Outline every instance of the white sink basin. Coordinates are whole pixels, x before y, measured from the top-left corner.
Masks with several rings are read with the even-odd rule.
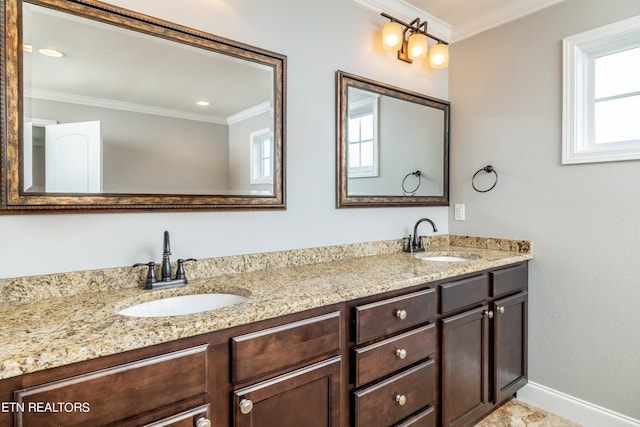
[[[447,262],[464,262],[476,260],[479,258],[477,255],[457,254],[421,254],[416,257],[424,261]]]
[[[462,262],[474,260],[476,258],[468,257],[453,256],[449,256],[443,255],[445,256],[431,256],[420,258],[427,261],[453,262]]]
[[[175,316],[203,312],[220,308],[246,301],[247,297],[231,294],[223,294],[213,293],[211,294],[198,294],[173,297],[156,300],[138,304],[119,311],[116,313],[124,316],[141,317],[152,317]]]

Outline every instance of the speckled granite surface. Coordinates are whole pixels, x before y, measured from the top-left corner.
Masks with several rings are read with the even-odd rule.
[[[12,279],[6,280],[0,291],[0,379],[160,343],[362,297],[531,259],[531,242],[444,235],[424,239],[428,251],[475,255],[478,259],[460,263],[423,261],[410,254],[400,252],[402,240],[358,244],[209,259],[190,264],[188,269],[189,285],[165,290],[145,291],[141,289],[145,274],[131,268],[122,268]],[[136,318],[117,315],[118,310],[143,302],[171,296],[213,292],[236,293],[249,297],[245,302],[208,312],[181,316],[154,318]]]

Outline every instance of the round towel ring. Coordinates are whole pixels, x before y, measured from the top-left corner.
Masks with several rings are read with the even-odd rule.
[[[408,173],[404,178],[402,182],[402,189],[405,196],[413,196],[417,191],[420,186],[421,182],[420,176],[421,174],[420,170],[416,170],[418,171]],[[405,188],[405,182],[408,177],[413,175],[417,177],[418,179],[418,183],[416,187],[412,190],[410,191]]]
[[[498,181],[498,175],[496,170],[490,165],[488,165],[483,168],[480,169],[473,175],[472,180],[472,188],[478,192],[484,193],[489,191],[493,189],[496,185]],[[491,187],[487,189],[483,190],[479,190],[475,185],[474,181],[477,175],[483,171],[487,173],[493,173],[495,176],[495,181]]]

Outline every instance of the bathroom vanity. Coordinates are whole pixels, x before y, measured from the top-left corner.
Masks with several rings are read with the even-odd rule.
[[[64,425],[237,426],[469,426],[511,397],[527,380],[527,268],[531,253],[471,247],[445,246],[436,253],[456,251],[474,255],[476,260],[464,262],[424,261],[414,254],[392,253],[223,276],[189,284],[200,292],[207,287],[249,292],[248,301],[210,312],[184,316],[142,319],[116,315],[115,311],[124,303],[129,304],[143,292],[164,292],[163,297],[174,291],[144,291],[136,289],[62,297],[5,305],[2,321],[25,310],[48,307],[53,323],[70,314],[55,312],[65,305],[84,316],[83,304],[100,299],[93,318],[86,318],[84,325],[68,324],[57,325],[68,342],[62,344],[52,331],[51,342],[29,343],[31,355],[19,356],[28,350],[9,347],[1,366],[0,401],[5,403],[0,414],[0,426]],[[45,339],[48,325],[37,326],[25,317],[15,339]],[[45,362],[47,351],[57,354],[58,362]],[[25,372],[16,376],[12,367]]]

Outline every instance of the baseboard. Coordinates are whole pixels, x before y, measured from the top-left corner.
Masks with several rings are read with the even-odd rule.
[[[640,421],[612,411],[566,394],[536,383],[530,382],[517,392],[517,398],[522,401],[587,427],[640,427]]]

